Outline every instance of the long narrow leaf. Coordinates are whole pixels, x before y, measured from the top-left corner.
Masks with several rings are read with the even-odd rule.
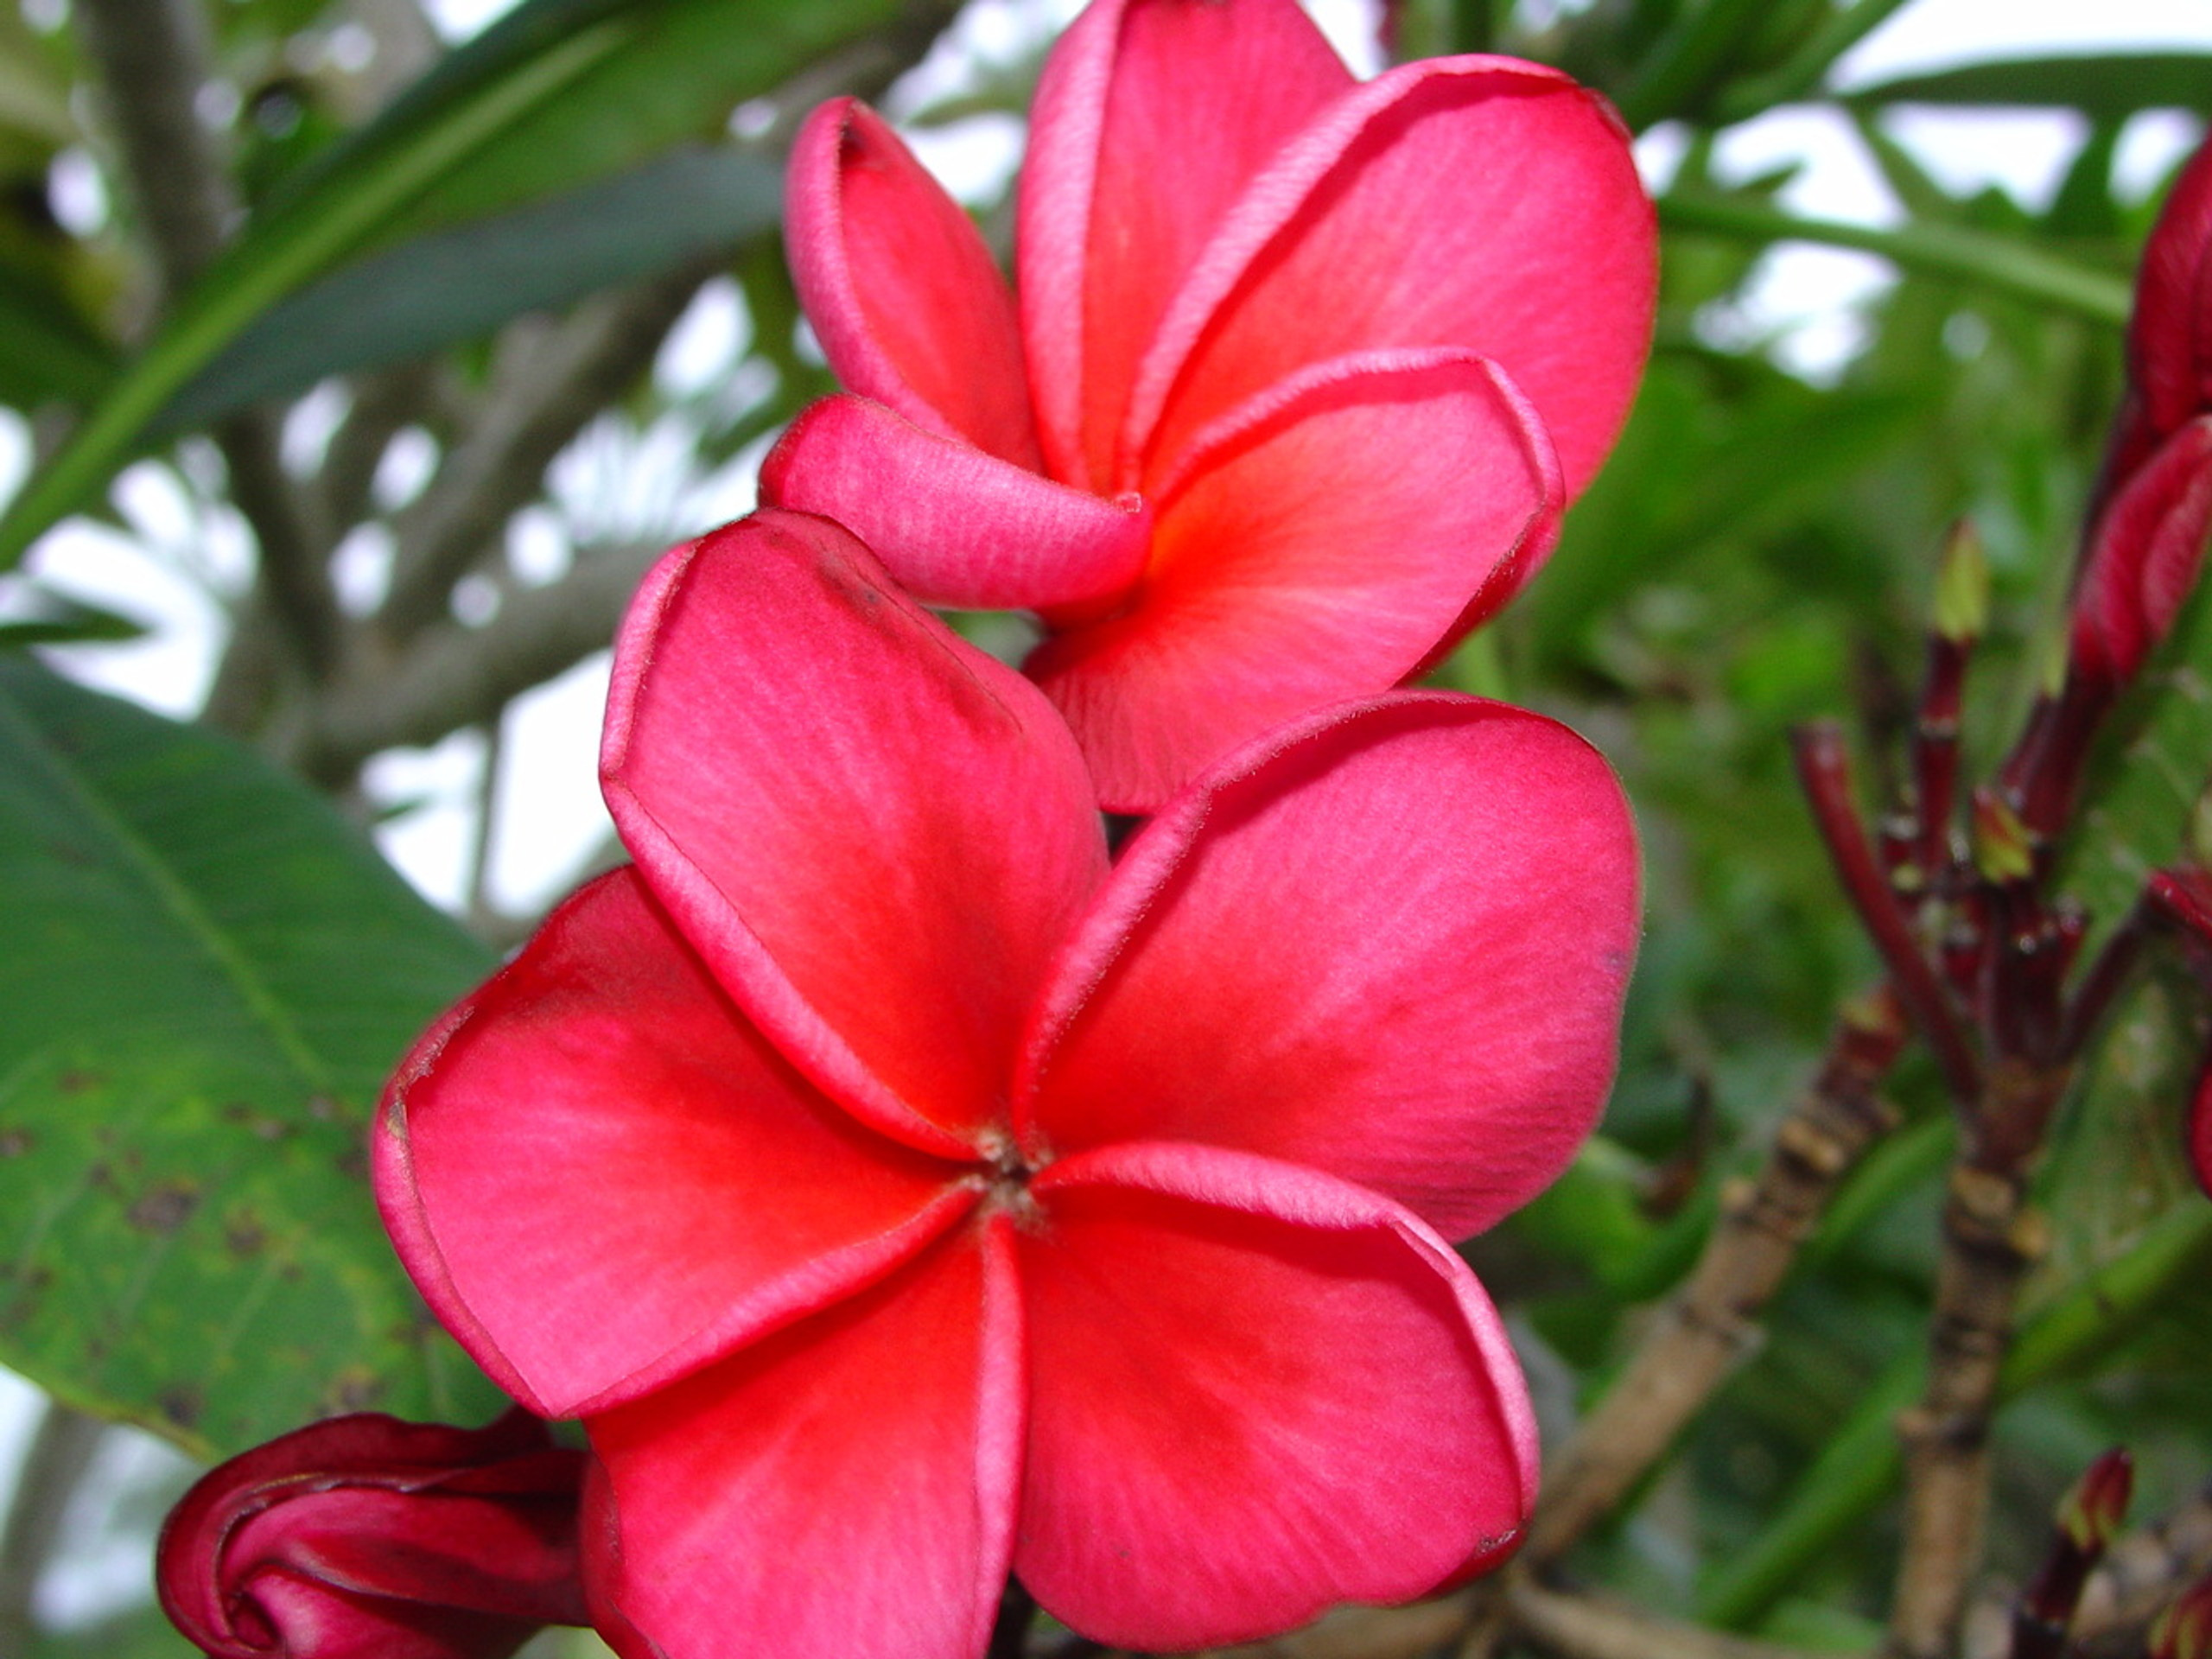
[[[2124,279],[2066,262],[2016,241],[1949,226],[1916,225],[1892,229],[1800,217],[1761,202],[1713,194],[1677,191],[1660,199],[1661,223],[1670,229],[1730,236],[1763,243],[1800,241],[1859,249],[1887,257],[1909,272],[1965,281],[2095,321],[2120,327],[2126,322],[2132,297]]]

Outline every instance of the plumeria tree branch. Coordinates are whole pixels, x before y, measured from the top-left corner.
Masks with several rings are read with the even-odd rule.
[[[1724,1194],[1721,1216],[1686,1285],[1671,1300],[1605,1396],[1552,1463],[1526,1549],[1526,1560],[1539,1567],[1556,1558],[1592,1523],[1616,1506],[1753,1346],[1758,1316],[1784,1280],[1800,1247],[1866,1149],[1895,1124],[1895,1114],[1875,1091],[1903,1048],[1907,1029],[1894,995],[1884,989],[1859,1001],[1839,1020],[1823,1060],[1806,1094],[1780,1126],[1758,1176]]]
[[[105,84],[106,110],[148,237],[164,302],[181,293],[228,240],[244,209],[197,105],[212,72],[205,15],[197,0],[87,0],[75,10],[85,41]],[[247,613],[279,625],[296,666],[315,681],[332,671],[338,654],[338,614],[327,568],[328,531],[315,523],[302,493],[283,471],[276,416],[257,410],[226,419],[214,435],[229,468],[232,498],[252,527],[259,550],[259,604]]]
[[[638,580],[663,550],[656,542],[582,550],[567,575],[543,588],[510,588],[493,620],[479,630],[449,620],[422,635],[386,669],[337,684],[318,702],[311,723],[298,740],[297,763],[308,775],[334,787],[343,783],[372,755],[388,747],[429,744],[462,727],[493,720],[509,701],[605,646]]]
[[[539,495],[545,467],[590,420],[626,389],[649,364],[704,276],[704,271],[690,267],[626,292],[589,300],[557,324],[519,323],[507,332],[490,388],[464,435],[425,493],[395,518],[395,576],[377,625],[390,638],[405,640],[444,615],[454,583],[493,550],[508,516]]]

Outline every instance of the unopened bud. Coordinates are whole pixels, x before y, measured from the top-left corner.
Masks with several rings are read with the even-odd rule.
[[[1998,792],[1986,789],[1975,792],[1973,806],[1973,850],[1977,868],[1986,880],[1999,884],[2027,880],[2033,873],[2034,841],[2031,832],[2018,813]]]
[[[2125,1517],[2133,1491],[2133,1460],[2126,1449],[2115,1447],[2094,1461],[2060,1504],[2058,1525],[2075,1548],[2091,1555],[2100,1555],[2108,1548]]]
[[[1989,600],[1990,577],[1987,560],[1980,537],[1970,521],[1961,520],[1952,528],[1942,556],[1935,594],[1933,622],[1938,634],[1955,644],[1967,645],[1980,639],[1986,629]]]
[[[2147,1659],[2212,1659],[2212,1575],[2197,1580],[2158,1616],[2149,1630],[2146,1643]]]
[[[2198,868],[2183,868],[2154,871],[2146,884],[2145,894],[2156,912],[2177,926],[2189,939],[2212,946],[2212,876]]]

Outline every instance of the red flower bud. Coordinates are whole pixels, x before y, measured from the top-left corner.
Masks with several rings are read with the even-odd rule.
[[[359,1414],[311,1425],[238,1456],[204,1476],[173,1511],[161,1537],[156,1569],[160,1598],[173,1624],[213,1659],[504,1659],[543,1624],[587,1623],[577,1567],[576,1522],[584,1454],[556,1446],[537,1419],[517,1409],[481,1430],[405,1423],[382,1414]]]
[[[2147,1635],[2148,1659],[2212,1659],[2212,1575],[2198,1580],[2155,1618]]]
[[[2091,683],[2112,688],[2131,677],[2168,629],[2196,578],[2212,515],[2212,144],[2195,156],[2176,183],[2145,248],[2128,336],[2130,391],[2120,411],[2093,503],[2076,590],[2073,650],[2075,667]]]
[[[2117,423],[2107,477],[2135,471],[2150,451],[2186,422],[2212,409],[2212,143],[2196,155],[2177,180],[2145,248],[2128,336],[2130,379],[2133,388],[2129,405]]]

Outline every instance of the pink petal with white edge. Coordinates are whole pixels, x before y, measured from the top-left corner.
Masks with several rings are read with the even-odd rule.
[[[1050,955],[1103,876],[1106,855],[1089,778],[1065,726],[1033,686],[960,639],[900,592],[867,549],[836,524],[804,515],[766,511],[665,556],[642,584],[618,638],[601,771],[612,815],[655,894],[747,1014],[819,1088],[878,1128],[925,1152],[963,1156],[990,1141],[1004,1121],[1004,1084],[1021,1026]]]
[[[1043,1219],[1019,1236],[1034,1387],[1016,1573],[1047,1610],[1081,1633],[1116,1646],[1166,1652],[1246,1640],[1294,1628],[1337,1601],[1402,1602],[1463,1578],[1510,1549],[1537,1491],[1536,1432],[1516,1362],[1492,1307],[1465,1264],[1418,1220],[1374,1194],[1308,1170],[1203,1147],[1122,1145],[1051,1166],[1030,1185]]]
[[[1167,463],[1220,414],[1306,365],[1355,352],[1395,346],[1456,346],[1496,359],[1540,411],[1557,446],[1571,495],[1589,480],[1627,414],[1649,345],[1656,284],[1656,221],[1620,123],[1603,100],[1552,70],[1503,58],[1465,57],[1411,63],[1357,88],[1331,106],[1251,181],[1173,300],[1137,381],[1116,458],[1119,487]]]
[[[709,1371],[587,1424],[612,1491],[613,1515],[587,1510],[582,1527],[587,1586],[595,1606],[614,1605],[617,1643],[629,1659],[814,1659],[842,1653],[890,1659],[974,1659],[986,1646],[1011,1554],[1024,1432],[1023,1327],[1008,1226],[1004,1215],[962,1234],[864,1295],[775,1336]]]
[[[563,905],[513,961],[427,1035],[395,1076],[374,1137],[377,1193],[398,1252],[433,1308],[497,1382],[542,1415],[562,1417],[634,1395],[880,1277],[959,1220],[979,1196],[964,1167],[925,1158],[868,1131],[816,1093],[741,1018],[627,868],[600,879]]]
[[[797,419],[761,467],[760,489],[763,503],[821,514],[852,530],[904,587],[927,603],[967,608],[1035,608],[1098,602],[1126,589],[1142,572],[1151,536],[1152,517],[1134,498],[1117,503],[1056,483],[958,441],[926,432],[882,405],[850,396],[817,402]]]
[[[840,98],[814,110],[794,143],[786,182],[786,240],[796,289],[829,362],[848,389],[897,410],[928,430],[964,439],[995,456],[1033,469],[1039,467],[1014,298],[974,223],[881,119],[855,99]]]
[[[1605,760],[1564,726],[1512,707],[1444,693],[1403,693],[1320,715],[1231,757],[1134,839],[1055,969],[1030,1037],[1016,1092],[1016,1132],[1027,1147],[1067,1154],[1128,1140],[1179,1140],[1240,1148],[1309,1166],[1385,1193],[1451,1238],[1484,1229],[1548,1185],[1592,1127],[1609,1089],[1637,928],[1638,878],[1633,824]]]
[[[1294,0],[1097,0],[1071,24],[1048,57],[1034,103],[1019,196],[1018,234],[1021,321],[1029,353],[1041,439],[1053,475],[1103,493],[1112,489],[1113,447],[1138,365],[1168,301],[1222,214],[1253,174],[1295,131],[1353,82],[1331,47]]]
[[[1175,472],[1160,481],[1152,563],[1144,584],[1120,614],[1048,638],[1026,665],[1074,728],[1104,803],[1115,810],[1152,810],[1228,750],[1317,707],[1382,691],[1407,678],[1513,594],[1549,553],[1565,493],[1557,461],[1540,419],[1494,363],[1457,350],[1375,352],[1313,366],[1235,410],[1197,438]]]

